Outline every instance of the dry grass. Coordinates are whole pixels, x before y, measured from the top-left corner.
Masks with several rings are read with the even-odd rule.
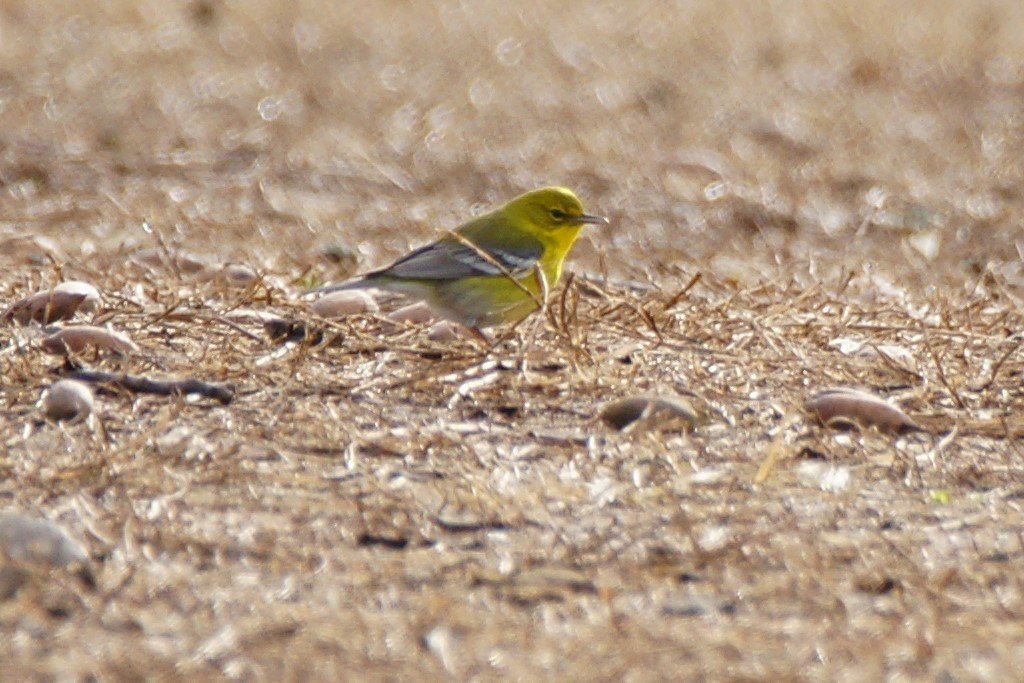
[[[1024,13],[1017,2],[825,3],[561,3],[377,3],[373,5],[191,2],[7,3],[0,7],[1,300],[6,304],[67,279],[88,280],[104,293],[100,309],[78,319],[125,332],[142,350],[125,356],[86,353],[79,361],[96,370],[234,384],[233,403],[106,391],[91,420],[73,425],[46,423],[34,404],[63,362],[39,348],[37,327],[0,326],[0,507],[60,521],[88,547],[97,589],[55,570],[40,572],[0,606],[0,660],[7,680],[247,679],[1011,680],[1024,678],[1024,513],[1022,312]],[[359,268],[379,265],[484,207],[549,181],[571,186],[615,227],[586,238],[573,254],[574,281],[554,292],[549,317],[534,316],[487,350],[470,341],[439,346],[421,329],[366,315],[327,325],[333,344],[271,344],[251,310],[310,321],[301,289],[351,271],[322,257],[328,247],[359,256]],[[853,384],[891,398],[931,431],[894,437],[871,431],[841,433],[811,424],[799,407],[814,389]],[[595,418],[603,402],[635,393],[691,393],[708,400],[714,420],[688,434],[647,423],[617,433]],[[244,263],[259,276],[242,286],[216,274],[225,263]]]

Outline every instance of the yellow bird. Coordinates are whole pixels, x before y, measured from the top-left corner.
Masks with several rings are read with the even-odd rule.
[[[389,266],[349,281],[326,285],[312,291],[319,293],[348,289],[373,288],[405,294],[423,300],[440,315],[476,331],[502,323],[519,321],[540,306],[545,295],[560,279],[565,258],[585,224],[608,224],[607,218],[584,213],[581,201],[571,190],[560,187],[545,187],[518,196],[502,206],[467,222],[436,241],[413,251]]]

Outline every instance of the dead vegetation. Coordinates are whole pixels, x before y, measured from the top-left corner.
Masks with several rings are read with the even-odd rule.
[[[1014,680],[1024,677],[1022,403],[1022,134],[1016,113],[1024,72],[1021,10],[1012,2],[831,5],[824,3],[691,3],[684,9],[541,2],[474,9],[455,3],[378,3],[369,7],[196,3],[8,4],[0,9],[0,88],[5,124],[0,136],[0,310],[0,510],[58,522],[45,538],[85,549],[88,566],[72,570],[11,545],[3,550],[0,657],[11,680],[70,678],[717,680]],[[584,239],[572,256],[573,277],[552,293],[547,312],[496,332],[493,347],[468,338],[431,339],[429,324],[390,319],[398,299],[334,321],[317,316],[300,294],[311,285],[382,263],[478,210],[550,181],[571,186],[614,226]],[[73,376],[96,389],[91,414],[69,422],[47,419],[39,400],[46,388]],[[842,386],[870,391],[853,404],[820,406],[820,391]],[[96,287],[98,298],[59,300],[56,285],[74,281]],[[601,418],[614,405],[628,408],[621,431]]]

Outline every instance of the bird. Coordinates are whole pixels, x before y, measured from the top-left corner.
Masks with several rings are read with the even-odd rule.
[[[424,301],[439,316],[467,327],[475,336],[486,339],[481,330],[501,324],[518,322],[543,305],[543,300],[560,279],[565,258],[585,225],[609,225],[608,218],[585,213],[580,199],[568,188],[551,186],[529,191],[486,213],[466,222],[435,241],[412,251],[388,266],[353,279],[316,288],[310,293],[326,293],[341,290],[373,288],[405,295]]]

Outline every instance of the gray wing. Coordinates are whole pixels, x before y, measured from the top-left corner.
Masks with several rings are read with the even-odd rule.
[[[543,245],[538,241],[514,245],[504,245],[481,250],[490,255],[495,263],[488,261],[474,248],[452,237],[448,237],[414,251],[387,268],[367,275],[369,281],[378,276],[414,280],[452,280],[466,277],[499,275],[503,272],[496,263],[513,275],[521,275],[532,270],[538,262],[543,252]]]

